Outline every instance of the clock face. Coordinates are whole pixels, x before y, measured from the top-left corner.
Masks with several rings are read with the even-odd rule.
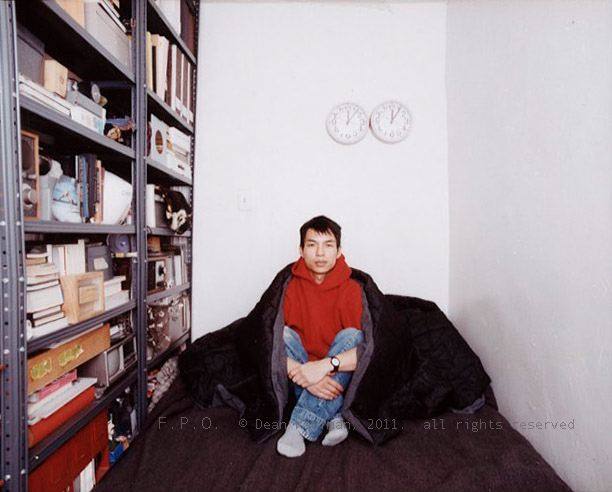
[[[333,108],[327,118],[326,125],[329,135],[337,142],[343,144],[352,144],[358,142],[366,135],[368,128],[368,117],[364,110],[356,104],[352,103],[343,103]]]
[[[407,108],[399,102],[393,101],[387,101],[377,106],[373,111],[370,120],[370,124],[374,135],[382,141],[388,143],[395,143],[405,139],[409,132],[411,125],[411,117]]]

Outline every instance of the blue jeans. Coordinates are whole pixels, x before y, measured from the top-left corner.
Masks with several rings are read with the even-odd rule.
[[[327,422],[333,418],[341,416],[340,412],[344,399],[343,394],[331,400],[319,398],[295,383],[289,381],[290,386],[294,390],[297,401],[290,418],[290,422],[297,426],[303,437],[311,441],[316,441],[323,430]],[[341,330],[337,334],[326,356],[330,357],[336,355],[355,347],[363,341],[363,332],[358,329],[349,327]],[[301,363],[308,363],[308,356],[302,344],[299,334],[289,327],[285,325],[283,333],[287,356]],[[353,373],[341,371],[330,377],[341,384],[345,393]]]

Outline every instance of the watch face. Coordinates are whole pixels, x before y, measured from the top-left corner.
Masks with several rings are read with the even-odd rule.
[[[339,358],[333,357],[331,359],[331,364],[336,368],[338,368],[340,364]]]

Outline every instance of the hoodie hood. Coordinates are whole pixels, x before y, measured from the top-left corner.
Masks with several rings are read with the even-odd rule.
[[[311,272],[306,265],[303,257],[300,257],[299,260],[294,263],[291,270],[292,274],[311,283],[319,289],[324,291],[335,288],[343,284],[350,278],[351,272],[351,268],[349,267],[343,254],[337,259],[333,269],[326,274],[324,280],[321,284],[317,284]]]

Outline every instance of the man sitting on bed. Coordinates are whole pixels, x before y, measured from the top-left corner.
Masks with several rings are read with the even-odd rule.
[[[305,440],[316,441],[326,426],[327,432],[322,442],[324,446],[333,446],[345,440],[348,435],[348,430],[340,413],[343,402],[342,393],[350,381],[357,364],[357,346],[363,339],[361,328],[362,302],[360,285],[350,277],[351,271],[341,251],[341,226],[325,216],[318,216],[305,223],[300,229],[300,258],[292,267],[293,276],[287,287],[284,302],[284,338],[287,356],[287,372],[297,399],[287,429],[277,443],[277,452],[288,457],[301,456],[305,451]]]

